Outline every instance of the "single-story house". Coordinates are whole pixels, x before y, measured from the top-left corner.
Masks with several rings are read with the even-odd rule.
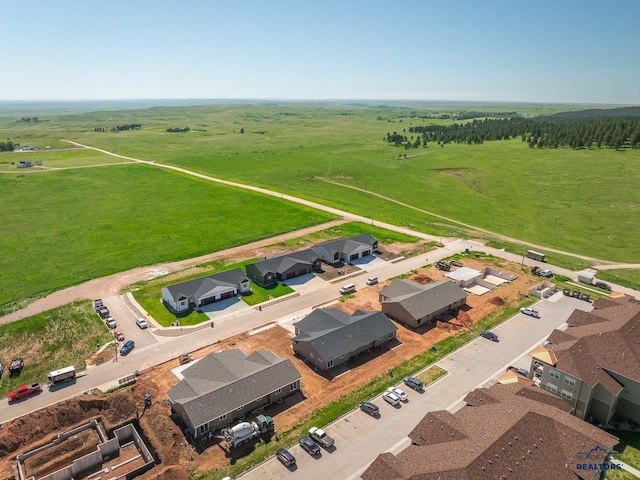
[[[307,249],[301,251],[283,255],[251,264],[246,265],[247,276],[256,283],[262,286],[267,286],[280,281],[283,281],[320,270],[321,261],[317,254],[311,249]]]
[[[171,285],[161,289],[163,302],[176,312],[180,312],[192,308],[198,308],[216,301],[228,298],[235,296],[239,293],[245,293],[250,291],[250,281],[246,274],[239,268]]]
[[[442,281],[432,282],[425,285],[409,280],[399,280],[392,283],[380,291],[379,297],[382,307],[382,311],[390,317],[412,327],[417,327],[423,324],[432,322],[434,318],[441,314],[455,310],[465,304],[467,295],[465,291],[450,281]]]
[[[173,411],[179,414],[196,438],[225,427],[235,420],[256,409],[268,405],[300,390],[301,375],[290,360],[281,358],[269,351],[257,351],[248,356],[238,349],[215,352],[197,361],[182,371],[183,379],[167,393]]]
[[[338,309],[317,309],[300,321],[294,324],[296,336],[292,339],[294,351],[319,369],[325,371],[333,367],[344,363],[352,357],[362,352],[384,344],[395,337],[397,328],[384,313],[377,311],[366,312],[359,310],[350,315]]]
[[[352,237],[339,239],[327,242],[315,246],[311,249],[327,264],[335,264],[341,262],[348,262],[371,255],[377,251],[378,247],[378,242],[371,234],[361,234]]]

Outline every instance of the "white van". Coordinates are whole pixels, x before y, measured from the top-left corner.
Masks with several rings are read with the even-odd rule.
[[[356,289],[355,284],[351,284],[353,283],[342,286],[339,291],[341,295],[352,293],[356,291]]]

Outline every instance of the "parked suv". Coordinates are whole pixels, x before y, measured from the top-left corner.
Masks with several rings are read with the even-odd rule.
[[[287,450],[283,448],[281,448],[277,450],[276,458],[282,463],[282,464],[288,467],[296,464],[296,460],[294,456]]]
[[[608,291],[612,291],[612,287],[606,283],[601,281],[599,281],[595,283],[596,288],[597,287]]]
[[[148,328],[148,324],[144,318],[138,317],[140,318],[136,318],[136,324],[140,327],[138,328],[144,329]]]
[[[404,383],[409,387],[417,391],[419,391],[423,389],[423,383],[418,379],[414,377],[409,376],[404,378]]]
[[[311,455],[315,456],[320,454],[320,448],[317,443],[307,436],[303,436],[299,441],[300,446]]]
[[[378,277],[376,277],[375,276],[367,279],[365,283],[370,286],[370,285],[374,285],[378,283]]]
[[[360,404],[360,409],[364,412],[372,416],[379,416],[379,409],[376,405],[371,402],[366,401],[361,403]]]

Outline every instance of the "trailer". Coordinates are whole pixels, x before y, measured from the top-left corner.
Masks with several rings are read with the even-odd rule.
[[[594,277],[594,276],[588,273],[584,273],[582,272],[578,274],[578,278],[577,278],[579,282],[584,283],[589,285],[593,285]]]
[[[527,258],[529,258],[537,261],[544,262],[546,261],[546,254],[542,253],[532,250],[528,250],[527,253]]]
[[[48,374],[48,378],[51,386],[65,383],[70,382],[76,379],[76,371],[74,366],[69,366],[61,369],[52,371]]]

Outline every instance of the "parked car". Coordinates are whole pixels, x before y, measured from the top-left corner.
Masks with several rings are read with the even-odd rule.
[[[599,281],[595,283],[596,288],[597,287],[608,291],[612,291],[612,287],[606,283],[601,281]]]
[[[499,342],[499,338],[498,337],[495,333],[488,331],[482,331],[480,334],[481,337],[488,339],[495,342]]]
[[[126,355],[131,352],[131,351],[135,346],[135,342],[132,340],[127,340],[124,344],[120,350],[121,355]]]
[[[110,313],[107,307],[103,306],[101,308],[100,306],[97,310],[98,315],[103,319],[105,319],[109,317],[110,315]]]
[[[553,274],[551,270],[547,269],[543,269],[538,271],[537,275],[548,278],[553,277]]]
[[[299,441],[300,446],[311,455],[315,456],[320,454],[320,448],[317,443],[307,436],[302,436]]]
[[[529,316],[536,318],[540,318],[540,315],[538,311],[534,309],[530,308],[521,308],[520,311],[522,313]]]
[[[417,391],[421,391],[423,388],[423,383],[418,379],[414,377],[408,376],[403,379],[405,385]]]
[[[340,294],[344,295],[347,294],[353,293],[356,291],[356,287],[355,284],[351,283],[343,286],[339,289]]]
[[[112,317],[108,317],[106,320],[106,324],[109,329],[115,329],[117,326],[117,324],[114,318]]]
[[[24,367],[24,360],[21,358],[15,358],[10,362],[9,366],[9,370],[10,376],[19,376]]]
[[[510,371],[511,371],[517,374],[528,378],[529,374],[529,371],[523,368],[519,368],[512,366],[510,366],[505,370]]]
[[[391,405],[394,406],[399,405],[400,401],[399,397],[393,393],[388,391],[386,391],[382,396],[385,401]]]
[[[406,402],[408,399],[407,393],[397,387],[390,387],[386,390],[391,393],[392,393],[398,397],[400,401]]]
[[[93,302],[95,311],[98,312],[99,310],[100,309],[104,307],[104,305],[102,299],[95,299]]]
[[[288,467],[289,467],[296,464],[296,460],[294,456],[287,450],[283,448],[281,448],[277,450],[276,458],[282,463],[282,464]]]
[[[375,276],[367,279],[365,283],[367,284],[365,285],[374,285],[378,283],[378,277],[376,277]]]
[[[125,336],[124,335],[121,331],[118,330],[114,332],[114,335],[117,341],[123,341],[125,340]]]
[[[137,324],[139,328],[144,329],[148,328],[148,324],[144,318],[139,317],[137,318],[136,319],[136,324]]]
[[[360,402],[359,408],[364,412],[370,415],[375,417],[379,416],[379,408],[375,404],[371,402],[366,401],[361,403]]]

